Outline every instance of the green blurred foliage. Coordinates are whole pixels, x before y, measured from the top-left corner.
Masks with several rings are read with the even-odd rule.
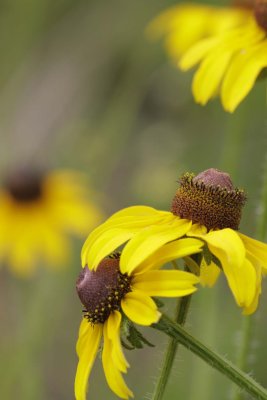
[[[135,204],[143,204],[168,209],[180,174],[187,170],[197,172],[212,167],[221,168],[232,174],[235,184],[248,190],[248,200],[241,229],[248,234],[255,235],[261,186],[261,178],[266,152],[266,120],[265,81],[260,82],[233,115],[226,114],[217,99],[204,108],[195,104],[190,91],[191,73],[182,74],[168,61],[160,43],[149,43],[144,36],[145,25],[161,10],[176,2],[168,0],[131,1],[35,0],[19,1],[1,1],[0,10],[0,126],[1,134],[0,165],[3,176],[7,167],[23,163],[54,168],[67,167],[83,170],[87,173],[107,216],[119,208]],[[75,281],[80,269],[80,250],[82,242],[76,240],[76,251],[65,270],[57,273],[42,270],[29,281],[16,280],[5,270],[1,270],[0,293],[0,311],[1,325],[0,398],[8,400],[17,398],[21,400],[73,399],[73,384],[76,365],[75,344],[82,310],[75,292]],[[235,362],[239,341],[242,317],[222,276],[215,289],[201,289],[194,297],[187,328],[206,344]],[[181,348],[164,399],[208,400],[229,398],[232,386],[228,381],[185,350]],[[138,399],[149,399],[157,378],[167,338],[146,328],[145,334],[157,347],[126,353],[131,365],[127,381]],[[267,350],[264,343],[266,328],[266,287],[264,287],[260,308],[254,317],[255,324],[249,369],[261,384],[267,385],[266,368]],[[99,360],[91,376],[90,399],[115,399],[106,385]],[[165,308],[171,315],[174,302],[168,301]]]

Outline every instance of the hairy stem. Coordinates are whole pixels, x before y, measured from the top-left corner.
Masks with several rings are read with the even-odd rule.
[[[212,367],[220,372],[231,380],[254,398],[260,400],[267,400],[267,391],[252,378],[230,362],[207,347],[184,330],[183,327],[170,319],[165,315],[163,315],[160,321],[156,324],[152,325],[155,329],[162,331],[178,342],[189,350],[198,356]]]

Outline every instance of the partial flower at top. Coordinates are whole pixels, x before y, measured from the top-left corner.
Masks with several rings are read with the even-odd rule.
[[[182,4],[165,11],[152,21],[148,28],[149,34],[153,39],[164,35],[167,51],[181,70],[186,71],[194,66],[199,66],[193,78],[192,90],[196,102],[204,105],[212,98],[219,95],[226,111],[233,112],[240,103],[247,95],[253,87],[260,73],[267,65],[267,0],[262,0],[236,1],[236,6],[220,7],[190,3]]]
[[[124,209],[114,214],[103,224],[92,232],[85,243],[82,252],[82,265],[88,265],[94,270],[101,260],[121,245],[126,242],[121,258],[121,262],[126,265],[128,271],[132,271],[147,258],[167,244],[179,242],[181,238],[192,237],[199,238],[205,244],[200,262],[196,263],[192,257],[187,257],[187,264],[199,275],[203,285],[213,286],[220,272],[223,271],[237,304],[244,309],[245,314],[253,313],[257,309],[259,295],[261,291],[261,280],[262,270],[267,272],[267,244],[252,239],[238,232],[242,208],[245,202],[245,196],[242,190],[234,188],[229,175],[214,169],[210,169],[197,175],[187,173],[182,176],[179,187],[173,200],[171,212],[161,211],[145,206],[135,206]]]
[[[89,198],[90,193],[87,188],[85,177],[80,173],[70,170],[56,170],[45,174],[31,169],[22,168],[13,171],[7,175],[0,189],[0,259],[9,266],[13,273],[20,276],[29,276],[40,264],[52,268],[61,265],[67,261],[71,245],[68,235],[70,233],[81,236],[101,220],[101,214],[99,209]]]
[[[107,382],[112,391],[123,400],[133,397],[133,392],[126,386],[121,373],[126,373],[129,366],[122,351],[120,338],[121,326],[126,319],[133,327],[132,323],[148,326],[158,321],[161,315],[152,296],[169,297],[177,297],[189,295],[196,291],[195,285],[199,282],[199,278],[193,274],[188,272],[175,270],[159,270],[162,265],[174,259],[199,253],[203,245],[201,240],[193,238],[187,238],[164,245],[148,257],[144,257],[138,243],[132,243],[131,253],[113,254],[105,258],[96,266],[96,270],[91,270],[91,264],[85,265],[79,276],[77,283],[77,291],[85,310],[85,317],[81,323],[77,345],[77,352],[79,359],[75,382],[75,394],[76,400],[85,400],[89,376],[103,335],[104,343],[102,353],[102,363]],[[183,235],[188,221],[174,228],[177,236]]]

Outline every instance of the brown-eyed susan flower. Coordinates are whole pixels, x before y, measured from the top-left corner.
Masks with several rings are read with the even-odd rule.
[[[192,90],[196,102],[204,105],[215,96],[219,95],[225,110],[232,112],[247,95],[253,87],[260,73],[267,65],[267,0],[250,1],[238,1],[236,6],[220,7],[190,3],[185,3],[167,10],[160,15],[149,25],[148,32],[153,37],[164,36],[167,50],[179,68],[186,71],[193,67],[198,67],[193,79]]]
[[[213,286],[220,272],[223,271],[237,304],[244,309],[244,314],[250,314],[256,310],[261,289],[261,271],[267,271],[267,244],[250,238],[238,232],[242,208],[245,202],[245,195],[243,190],[235,189],[228,174],[214,169],[210,169],[197,175],[187,173],[182,176],[179,187],[173,200],[171,212],[160,211],[150,207],[140,206],[129,207],[114,214],[103,224],[92,232],[85,243],[82,252],[82,265],[89,265],[93,270],[105,256],[126,242],[121,258],[122,271],[132,271],[141,263],[165,246],[181,243],[185,238],[192,237],[199,238],[205,245],[198,262],[191,257],[186,257],[187,264],[196,274],[200,274],[201,282],[205,285]]]
[[[171,242],[162,246],[151,254],[143,258],[142,249],[138,243],[131,242],[131,253],[122,251],[122,255],[116,254],[104,258],[94,269],[85,265],[77,281],[77,291],[85,310],[85,317],[82,321],[77,344],[77,352],[79,359],[75,383],[75,392],[76,400],[85,400],[89,376],[103,336],[102,364],[107,382],[112,391],[123,400],[134,396],[125,383],[121,373],[126,373],[129,366],[122,351],[120,336],[121,323],[124,315],[131,321],[140,325],[148,326],[158,321],[161,315],[152,296],[171,297],[187,296],[196,290],[195,285],[199,282],[199,278],[192,273],[176,270],[159,270],[161,266],[171,260],[200,252],[203,244],[199,239],[191,238],[185,238],[178,241]],[[176,233],[183,234],[184,228],[181,223],[180,228],[176,229]]]
[[[0,259],[7,264],[14,273],[23,276],[30,275],[40,263],[45,264],[50,267],[61,265],[66,261],[71,246],[68,237],[68,232],[80,236],[99,223],[101,216],[99,208],[90,200],[85,178],[82,174],[71,170],[56,170],[45,174],[26,168],[21,168],[8,173],[0,189]]]

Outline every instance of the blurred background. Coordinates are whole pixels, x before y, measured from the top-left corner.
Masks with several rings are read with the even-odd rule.
[[[267,151],[265,81],[260,81],[233,115],[224,112],[217,98],[204,108],[194,103],[190,89],[192,73],[181,73],[169,61],[160,43],[150,43],[143,34],[147,23],[163,9],[177,2],[169,0],[148,0],[144,1],[114,0],[109,2],[102,0],[38,0],[12,1],[2,0],[0,7],[0,51],[2,55],[0,66],[0,172],[3,180],[7,169],[24,164],[54,169],[69,168],[84,171],[96,196],[92,200],[101,206],[104,216],[129,205],[144,204],[168,210],[181,172],[190,171],[197,173],[211,167],[223,169],[230,173],[235,185],[245,188],[249,196],[240,230],[251,236],[256,237],[264,163]],[[80,250],[85,237],[73,241],[75,251],[64,268],[57,272],[42,267],[30,279],[20,279],[12,275],[6,267],[0,270],[0,398],[28,400],[73,400],[73,384],[77,362],[75,346],[81,315],[81,306],[75,291],[75,282],[80,269]],[[242,317],[222,276],[214,289],[200,289],[193,299],[186,328],[199,339],[235,363],[241,335]],[[221,400],[230,398],[232,384],[186,350],[180,348],[164,399]],[[159,370],[168,338],[147,328],[144,335],[157,347],[125,352],[131,366],[126,379],[137,399],[150,399]],[[248,370],[262,384],[267,386],[266,366],[267,350],[265,343],[267,319],[265,284],[259,309],[253,318],[255,322]],[[99,359],[93,371],[88,399],[116,399],[107,386]],[[167,301],[166,308],[170,315],[173,311],[173,301]]]

